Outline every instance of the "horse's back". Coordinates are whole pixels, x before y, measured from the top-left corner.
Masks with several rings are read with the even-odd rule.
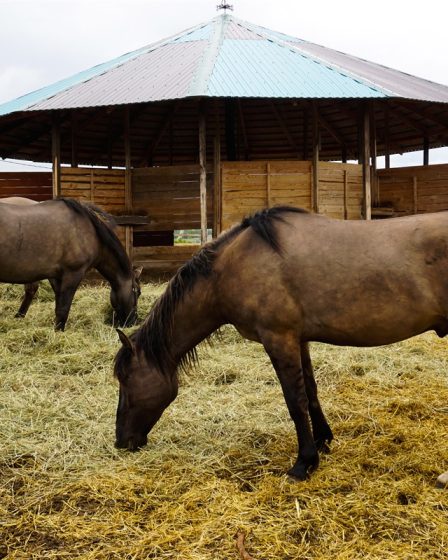
[[[98,253],[98,241],[93,225],[68,207],[63,201],[53,200],[29,205],[0,204],[0,237],[2,241],[0,248],[0,262],[1,266],[0,281],[16,283],[26,283],[59,276],[63,268],[89,267]]]
[[[447,322],[448,310],[448,293],[444,279],[448,264],[448,248],[445,240],[448,227],[448,213],[442,213],[405,218],[396,218],[386,221],[342,221],[311,214],[286,213],[275,224],[280,252],[276,251],[250,228],[244,231],[225,248],[222,259],[217,263],[221,277],[230,288],[231,302],[223,303],[227,308],[232,307],[243,323],[250,315],[253,323],[276,324],[277,329],[290,328],[297,330],[304,339],[363,346],[387,344],[438,327],[442,333]]]
[[[38,202],[34,200],[28,198],[22,197],[17,197],[19,196],[15,197],[10,197],[2,198],[0,199],[0,203],[7,204],[17,205],[22,206],[32,206],[38,204]]]

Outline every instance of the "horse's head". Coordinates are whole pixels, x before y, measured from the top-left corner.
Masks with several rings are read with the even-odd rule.
[[[133,326],[137,320],[137,305],[138,299],[141,293],[140,282],[140,278],[142,271],[142,266],[137,268],[133,268],[131,277],[120,283],[111,290],[111,304],[115,314],[115,322],[119,326]]]
[[[144,354],[135,347],[133,340],[118,330],[119,336],[123,346],[119,351],[115,360],[115,374],[120,383],[118,407],[116,417],[116,447],[134,451],[147,444],[147,435],[159,419],[164,411],[177,395],[178,384],[176,376],[165,375],[153,364],[149,363]]]

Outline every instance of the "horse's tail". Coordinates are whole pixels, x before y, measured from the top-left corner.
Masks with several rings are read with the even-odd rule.
[[[275,251],[281,255],[282,250],[278,238],[276,226],[276,222],[284,222],[284,214],[288,212],[299,213],[308,213],[308,211],[304,209],[290,206],[276,206],[271,208],[265,209],[257,212],[251,216],[246,218],[241,222],[240,227],[242,229],[246,229],[250,227]]]
[[[99,239],[102,244],[110,248],[116,255],[123,271],[127,273],[131,265],[129,259],[123,246],[114,230],[117,225],[113,216],[94,205],[89,203],[83,203],[71,198],[62,197],[58,199],[66,205],[72,211],[88,220],[92,224]]]

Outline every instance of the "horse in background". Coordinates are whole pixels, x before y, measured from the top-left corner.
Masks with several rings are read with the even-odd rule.
[[[29,283],[24,285],[24,296],[21,303],[18,311],[15,316],[17,318],[24,318],[37,292],[39,287],[39,282]],[[31,206],[39,203],[38,202],[24,197],[8,197],[0,199],[0,203],[5,204],[10,204],[24,206]]]
[[[137,318],[137,302],[140,295],[139,278],[143,269],[133,269],[129,259],[113,228],[112,218],[100,209],[68,198],[63,198],[32,204],[0,204],[0,237],[2,241],[0,248],[0,282],[28,284],[33,284],[44,279],[48,279],[54,291],[56,300],[55,319],[55,329],[64,330],[74,295],[80,283],[90,269],[94,268],[107,280],[111,287],[110,301],[114,312],[116,325],[125,326],[134,324]]]

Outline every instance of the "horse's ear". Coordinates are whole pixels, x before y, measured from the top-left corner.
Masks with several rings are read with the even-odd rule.
[[[135,351],[135,348],[133,342],[127,336],[123,331],[117,328],[116,330],[120,339],[120,340],[123,345],[123,347],[127,348],[133,352]]]
[[[143,271],[143,267],[141,266],[137,267],[134,267],[133,272],[134,270],[134,275],[136,279],[139,279]]]

